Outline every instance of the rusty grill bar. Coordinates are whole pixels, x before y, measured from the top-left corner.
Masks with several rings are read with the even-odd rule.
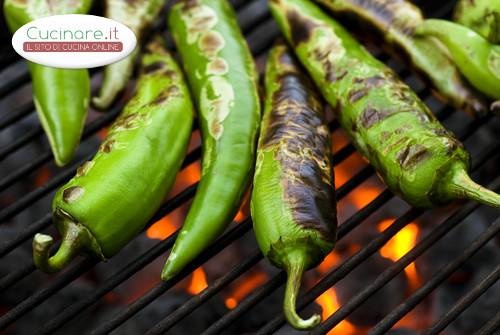
[[[481,206],[476,203],[468,202],[454,211],[420,241],[404,256],[390,266],[371,283],[331,315],[312,333],[324,334],[341,322],[362,304],[472,213]],[[106,279],[95,291],[65,307],[44,324],[39,334],[53,334],[116,288],[171,249],[176,236],[176,232],[132,260]],[[119,327],[229,245],[246,235],[251,229],[251,218],[233,226],[177,276],[167,282],[159,282],[152,288],[93,330],[92,334],[108,334]],[[500,235],[500,222],[498,218],[456,259],[438,271],[426,282],[370,330],[369,334],[386,334],[390,329],[487,243]],[[407,225],[424,214],[422,210],[410,208],[376,237],[326,275],[299,298],[297,309],[302,310],[322,294],[358,267]],[[156,324],[152,324],[148,334],[163,334],[262,261],[263,257],[256,246],[248,253],[245,260],[232,268],[197,295],[193,296]],[[233,0],[241,26],[256,59],[260,60],[279,33],[268,11],[265,0]],[[5,329],[25,316],[96,265],[96,261],[82,257],[62,273],[54,276],[50,283],[26,298],[16,306],[1,313],[0,329]],[[43,185],[28,193],[0,211],[0,222],[4,225],[38,201],[53,192],[74,174],[76,168],[94,155],[95,147],[82,155],[83,159],[62,170]],[[284,272],[279,272],[243,299],[239,304],[206,329],[204,334],[217,334],[222,332],[280,287],[285,281]],[[444,329],[500,278],[500,264],[430,327],[425,334],[438,334]],[[373,200],[339,225],[339,240],[343,239],[371,215],[385,206],[395,196],[386,188]],[[4,257],[29,240],[36,233],[44,230],[52,224],[48,213],[35,221],[29,223],[11,239],[0,243],[0,257]],[[51,151],[47,150],[34,157],[32,161],[0,179],[0,192],[18,183],[52,161]],[[41,126],[37,126],[0,149],[0,162],[15,154],[28,144],[39,139],[42,134]],[[198,186],[196,182],[166,202],[149,222],[148,227],[192,198]],[[16,269],[0,279],[0,291],[14,290],[17,283],[36,271],[33,263],[17,264]],[[7,129],[34,113],[32,102],[4,112],[0,120],[0,131]],[[116,117],[124,105],[118,103],[112,110],[89,123],[85,129],[82,141],[87,141]],[[0,83],[0,99],[6,100],[22,86],[29,83],[29,76],[25,68],[11,80]],[[337,198],[342,199],[374,174],[373,168],[368,165],[337,190]],[[500,154],[500,140],[484,149],[473,158],[472,171],[477,171]],[[449,15],[454,1],[442,2],[418,1],[426,12],[438,17]],[[10,51],[10,43],[2,41],[0,53],[0,69],[6,70],[22,61]],[[466,126],[455,133],[463,141],[472,136],[492,118],[468,121]],[[285,324],[284,316],[279,313],[270,317],[262,328],[258,330],[257,334],[272,334]],[[333,165],[339,165],[356,151],[350,143],[333,154]],[[477,334],[493,334],[500,326],[500,313],[496,314]],[[447,120],[455,111],[450,106],[441,105],[435,112],[440,120]],[[197,148],[188,154],[183,164],[184,168],[200,159],[201,149]],[[500,188],[500,173],[491,177],[488,187],[498,192]],[[375,50],[375,55],[384,62],[391,62],[390,57],[381,50]],[[407,80],[413,75],[406,67],[397,72],[403,79]],[[425,87],[416,91],[422,99],[428,98],[431,92]],[[335,132],[339,126],[332,121],[329,128]],[[98,80],[99,72],[93,72],[93,81]],[[158,26],[164,26],[164,19]]]

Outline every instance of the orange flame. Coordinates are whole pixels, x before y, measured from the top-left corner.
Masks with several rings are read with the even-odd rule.
[[[410,223],[402,229],[381,248],[380,253],[383,257],[396,261],[402,257],[416,245],[419,232],[419,228],[417,224],[413,223]],[[413,262],[404,269],[410,283],[410,288],[413,290],[420,286],[420,279],[416,270],[415,263]],[[383,231],[393,223],[395,219],[389,219],[381,222],[378,226],[379,231]]]
[[[190,283],[186,289],[186,291],[193,295],[195,295],[199,293],[209,286],[207,285],[206,276],[204,271],[201,266],[195,270],[194,270],[192,274]]]
[[[322,308],[322,316],[323,320],[327,319],[327,318],[338,310],[340,306],[337,296],[333,288],[330,288],[315,300]],[[356,334],[356,327],[346,320],[343,320],[331,330],[328,333],[328,335],[352,335]]]
[[[319,273],[324,274],[340,263],[341,259],[340,255],[334,252],[331,252],[331,253],[327,255],[323,261],[317,266],[317,269]]]
[[[236,286],[233,291],[230,295],[225,301],[226,307],[230,309],[234,309],[238,304],[238,302],[244,298],[256,288],[261,285],[267,281],[267,275],[262,272],[256,272],[251,274],[244,279],[240,285]]]
[[[163,240],[168,237],[172,234],[177,230],[176,225],[171,221],[169,217],[166,216],[161,219],[149,227],[146,232],[146,236],[151,239]]]
[[[364,187],[360,187],[354,190],[349,194],[348,198],[356,207],[356,208],[360,209],[364,207],[376,198],[380,193],[380,189],[376,187],[370,186],[366,186]]]
[[[179,179],[183,180],[187,185],[190,185],[195,183],[199,181],[201,172],[200,164],[198,162],[191,164],[181,171],[179,175]]]

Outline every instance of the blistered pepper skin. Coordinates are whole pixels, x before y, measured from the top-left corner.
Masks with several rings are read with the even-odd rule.
[[[453,19],[458,23],[472,29],[492,43],[496,44],[500,44],[500,1],[496,0],[459,0],[455,9]]]
[[[182,72],[173,59],[160,45],[155,43],[149,46],[150,52],[142,58],[142,72],[139,78],[135,94],[113,125],[94,158],[84,164],[78,169],[75,177],[57,191],[52,204],[53,220],[63,238],[61,246],[55,256],[49,257],[49,250],[53,240],[50,236],[37,234],[33,242],[34,262],[42,270],[48,272],[56,272],[65,266],[77,253],[84,252],[104,260],[114,255],[138,233],[143,229],[171,188],[184,157],[190,137],[194,113],[187,86],[184,81]]]
[[[276,266],[286,270],[288,277],[284,303],[285,316],[291,325],[298,329],[308,329],[314,327],[320,320],[320,315],[315,315],[307,320],[302,320],[295,311],[295,302],[300,286],[301,276],[304,271],[316,265],[333,249],[336,236],[336,211],[333,170],[330,160],[331,148],[330,136],[321,100],[309,78],[301,70],[285,45],[279,44],[270,51],[266,74],[266,92],[264,112],[261,128],[251,204],[251,209],[255,234],[263,254]]]
[[[87,69],[64,69],[48,67],[30,62],[29,66],[32,82],[34,103],[42,126],[49,140],[56,164],[62,166],[70,162],[78,146],[85,121],[90,97],[90,81]],[[92,4],[92,0],[64,1],[51,1],[50,6],[47,1],[35,0],[20,1],[16,0],[5,0],[4,5],[4,14],[10,30],[14,32],[25,24],[39,18],[51,15],[62,14],[84,14],[88,12]]]
[[[138,44],[133,52],[128,56],[118,62],[109,65],[105,67],[102,85],[98,96],[93,98],[92,102],[94,106],[102,110],[107,109],[126,86],[133,73],[134,65],[141,48],[141,43],[144,32],[149,28],[165,4],[165,0],[106,0],[106,17],[122,23],[129,27],[135,34],[138,40]]]
[[[375,27],[383,36],[387,42],[404,51],[414,68],[427,79],[441,98],[455,107],[462,109],[471,114],[482,116],[488,112],[487,104],[483,97],[464,79],[454,64],[441,49],[440,43],[429,37],[416,37],[414,33],[415,28],[424,20],[422,13],[419,8],[407,0],[314,0],[337,14],[352,14]]]
[[[227,0],[180,0],[173,6],[169,15],[169,30],[173,36],[184,66],[199,114],[203,150],[201,179],[194,199],[181,231],[170,254],[162,273],[162,279],[167,280],[176,274],[206,247],[213,242],[232,220],[238,209],[251,179],[255,160],[256,143],[260,121],[260,105],[257,82],[257,74],[252,56],[237,23],[236,15]]]
[[[500,45],[493,44],[479,34],[467,27],[450,21],[434,19],[429,19],[422,23],[416,28],[416,33],[425,36],[431,36],[440,40],[446,47],[449,52],[451,58],[460,70],[476,88],[491,98],[496,100],[500,100]]]
[[[413,91],[397,77],[393,71],[372,56],[339,24],[307,0],[270,0],[271,10],[282,31],[329,104],[336,109],[337,119],[359,151],[367,158],[390,189],[401,196],[410,204],[417,207],[428,207],[444,204],[456,199],[472,199],[496,207],[500,207],[500,196],[473,182],[468,175],[469,157],[463,146],[451,133],[446,130]]]

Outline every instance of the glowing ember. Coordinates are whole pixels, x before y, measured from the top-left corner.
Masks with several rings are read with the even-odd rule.
[[[341,260],[341,258],[337,253],[333,252],[331,252],[331,253],[327,255],[323,261],[318,265],[317,269],[319,273],[324,274],[328,272],[330,270],[335,266],[339,264]]]
[[[201,266],[193,272],[191,277],[191,281],[189,285],[186,289],[186,291],[193,295],[195,295],[199,293],[209,286],[207,285],[206,276],[204,271]]]
[[[418,224],[411,223],[402,229],[380,249],[380,254],[384,257],[396,261],[402,257],[413,248],[416,244],[419,232]],[[411,289],[413,290],[420,285],[420,280],[416,270],[415,264],[413,262],[404,269],[409,280]],[[394,219],[389,219],[381,222],[378,226],[379,231],[383,231],[393,223]]]
[[[185,184],[190,185],[200,180],[200,165],[198,162],[191,164],[184,169],[179,173],[178,179],[182,180]]]
[[[162,240],[166,238],[172,234],[177,230],[176,225],[169,219],[170,218],[166,216],[156,222],[148,228],[146,232],[146,236],[151,239],[155,239]]]
[[[257,272],[251,274],[242,280],[242,281],[239,285],[235,286],[229,297],[225,299],[225,303],[227,308],[232,309],[236,307],[240,301],[244,298],[256,288],[266,282],[268,278],[266,274],[262,272]]]
[[[315,300],[322,308],[322,319],[325,320],[330,316],[337,311],[340,306],[335,292],[333,288],[330,288]],[[349,322],[343,319],[337,326],[335,326],[332,330],[328,332],[328,335],[352,335],[356,334],[356,327]]]
[[[356,208],[360,209],[364,207],[376,198],[380,193],[379,188],[371,186],[367,186],[363,187],[359,187],[351,192],[348,197],[349,201],[353,203],[356,207]]]

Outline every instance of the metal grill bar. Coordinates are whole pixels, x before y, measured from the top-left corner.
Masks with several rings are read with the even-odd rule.
[[[165,318],[152,329],[146,333],[146,335],[163,334],[181,320],[195,310],[202,304],[207,301],[259,262],[263,259],[263,256],[259,249],[255,249],[247,259],[242,263],[234,267],[230,272],[218,279],[211,285],[197,295],[191,298],[179,308]]]
[[[420,288],[408,299],[382,320],[370,331],[369,335],[385,334],[399,320],[412,309],[440,284],[454,272],[483,246],[500,232],[500,220],[497,220],[484,232],[457,258],[435,274],[435,276]],[[438,227],[435,231],[443,232],[443,227],[451,228],[462,220],[475,209],[479,205],[470,203],[458,212],[448,221],[444,224]],[[321,328],[323,330],[330,328],[334,323],[334,318],[329,318]],[[499,190],[500,182],[500,178],[495,181],[496,187],[493,188]],[[444,231],[445,235],[448,231]]]
[[[29,73],[26,68],[20,75],[9,81],[5,83],[5,85],[0,86],[0,98],[1,98],[16,90],[19,87],[29,82],[30,81],[30,77]]]
[[[492,335],[496,330],[500,329],[500,311],[495,315],[496,316],[492,319],[479,330],[476,334],[477,335]]]
[[[96,335],[103,334],[107,334],[127,320],[136,313],[143,308],[153,300],[172,287],[198,267],[212,257],[217,254],[228,245],[248,232],[251,228],[251,221],[248,217],[244,222],[238,224],[209,247],[176,276],[170,280],[162,283],[149,291],[133,303],[127,310],[94,330],[91,334]]]
[[[423,335],[439,334],[443,330],[453,321],[476,300],[500,279],[500,265],[485,278],[472,290],[458,301],[444,316],[427,331]],[[499,224],[498,220],[495,224]]]
[[[65,308],[40,330],[44,334],[51,334],[76,316],[81,311],[91,306],[106,294],[125,281],[171,247],[176,233],[163,240],[111,276],[90,295]],[[177,277],[171,281],[159,284],[139,299],[128,306],[113,319],[97,328],[93,333],[102,334],[115,329],[169,289],[192,271],[250,230],[251,223],[249,218],[226,233],[213,245]],[[266,5],[264,0],[258,0],[248,3],[244,0],[234,0],[232,5],[245,7],[237,14],[244,33],[248,31],[247,39],[254,54],[259,54],[267,49],[279,33],[267,10],[261,8]],[[263,257],[258,251],[254,251],[249,259],[235,267],[228,273],[221,277],[200,294],[193,297],[155,326],[148,334],[162,333],[170,328],[260,261]],[[4,327],[21,317],[94,266],[95,262],[84,259],[65,272],[47,287],[28,298],[0,318],[0,327]],[[256,290],[208,329],[206,333],[214,333],[225,328],[283,284],[285,277],[281,272]],[[358,258],[352,257],[329,274],[312,289],[299,299],[299,304],[303,308],[336,282],[341,279],[373,253],[379,250],[381,245],[371,252],[363,249],[364,254]],[[339,227],[339,238],[343,237],[356,227],[370,215],[379,209],[394,196],[386,189],[369,204],[354,214]],[[0,212],[1,222],[16,215],[29,206],[29,200],[36,201],[57,187],[56,178],[61,183],[66,180],[58,175],[47,184],[23,197],[20,204],[16,203]],[[13,239],[0,246],[0,256],[3,256],[30,238],[32,234],[50,226],[50,215],[48,214],[31,225]],[[164,205],[151,221],[148,226],[191,198],[197,186],[192,185]],[[372,166],[365,166],[359,173],[337,190],[338,197],[342,198],[374,174]],[[49,151],[44,159],[21,168],[22,173],[14,173],[0,181],[0,190],[4,183],[10,186],[52,159]],[[412,221],[411,217],[422,213],[411,209],[378,237],[378,241],[388,240],[407,224]],[[0,290],[9,287],[35,270],[32,263],[0,279]],[[0,160],[23,147],[37,136],[30,134],[0,150]],[[339,164],[355,152],[354,146],[348,144],[333,155],[334,165]],[[0,129],[21,119],[32,111],[32,106],[27,110],[21,110],[0,121]],[[467,137],[480,128],[489,119],[471,122],[462,132],[461,137]],[[278,329],[283,323],[284,318],[280,315],[265,326],[259,333],[265,333],[266,329]],[[483,327],[486,334],[499,327],[500,313]],[[420,246],[420,244],[412,250],[391,267],[399,269],[405,260],[413,256],[412,251]],[[449,117],[454,110],[446,107],[438,113],[440,119]],[[77,269],[72,277],[66,274],[83,263],[89,263],[89,267]],[[452,2],[441,8],[442,13],[438,16],[451,12]],[[486,160],[484,152],[475,161],[475,168]],[[404,77],[411,74],[405,67],[399,74]],[[430,93],[426,87],[418,93],[422,97]],[[386,53],[375,55],[380,59],[389,60]],[[199,149],[193,161],[200,156]],[[383,234],[390,230],[392,236]],[[352,300],[342,308],[348,308]],[[334,129],[338,129],[338,124],[333,124]],[[248,29],[253,25],[259,25],[253,29]],[[338,310],[329,320],[342,310]],[[444,4],[431,4],[439,7]],[[434,230],[431,234],[437,234]]]
[[[36,128],[31,130],[12,142],[8,145],[2,148],[0,152],[0,160],[3,160],[10,155],[30,142],[34,140],[43,134],[43,130],[40,126]]]
[[[27,227],[13,239],[5,242],[0,246],[0,257],[4,256],[13,250],[33,236],[37,232],[41,231],[46,228],[50,225],[52,221],[52,217],[50,213],[43,217]]]
[[[59,291],[91,268],[96,264],[96,261],[88,259],[84,259],[79,261],[51,282],[51,284],[45,288],[37,292],[13,308],[7,313],[2,316],[0,320],[0,329],[4,329],[4,328],[18,319],[51,296]]]
[[[30,102],[24,105],[17,109],[12,111],[6,116],[0,119],[0,130],[2,130],[7,127],[19,121],[29,114],[35,110],[33,110],[34,106],[32,100]]]
[[[32,273],[35,269],[35,267],[33,263],[28,264],[24,265],[21,268],[9,273],[9,274],[1,278],[0,283],[0,290],[4,290],[17,283],[18,281]]]
[[[44,164],[54,159],[50,150],[47,150],[36,159],[30,163],[26,165],[0,180],[0,189],[4,190],[36,170]],[[82,138],[84,140],[92,136],[99,130],[113,121],[117,117],[121,110],[122,106],[114,108],[110,111],[91,123],[86,128],[83,133]],[[6,218],[1,218],[0,222],[4,221]],[[79,162],[83,164],[83,161]],[[0,214],[2,216],[6,214]],[[5,208],[2,213],[6,210]]]

